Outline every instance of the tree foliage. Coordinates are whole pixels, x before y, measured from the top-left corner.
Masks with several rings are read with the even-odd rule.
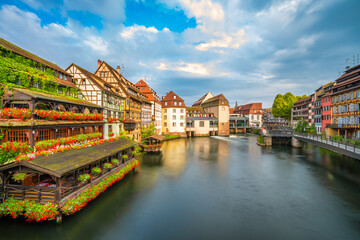
[[[155,125],[154,124],[150,124],[147,128],[143,127],[141,129],[142,138],[144,138],[157,134],[156,131]]]
[[[274,100],[272,107],[272,112],[273,116],[277,118],[278,117],[283,118],[289,121],[291,120],[291,113],[292,107],[295,102],[299,100],[307,97],[306,95],[300,96],[294,96],[292,93],[288,92],[287,93],[283,95],[281,94],[277,94]]]
[[[315,127],[316,126],[310,126],[308,122],[303,120],[304,119],[300,119],[294,129],[294,131],[300,133],[315,134],[317,133]]]

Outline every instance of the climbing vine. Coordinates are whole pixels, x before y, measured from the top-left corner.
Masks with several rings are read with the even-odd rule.
[[[16,54],[9,50],[1,46],[0,47],[0,83],[5,84],[7,88],[16,87],[24,87],[32,90],[59,95],[59,91],[61,94],[66,96],[67,91],[70,95],[75,96],[79,93],[78,89],[66,87],[62,87],[57,83],[55,77],[56,73],[57,72],[42,64],[24,57]]]

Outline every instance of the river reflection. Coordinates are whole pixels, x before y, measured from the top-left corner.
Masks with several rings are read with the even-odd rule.
[[[23,221],[4,218],[0,219],[0,227],[1,239],[360,239],[360,162],[308,144],[298,149],[285,146],[261,147],[257,146],[255,136],[240,134],[237,138],[211,137],[172,140],[164,143],[162,153],[145,154],[142,158],[141,163],[135,174],[129,174],[126,178],[109,189],[74,216],[66,217],[60,226],[53,223],[37,224],[29,224]]]

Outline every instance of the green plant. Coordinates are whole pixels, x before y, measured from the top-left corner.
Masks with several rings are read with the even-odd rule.
[[[17,181],[21,181],[25,180],[25,179],[27,175],[27,173],[17,173],[13,175],[12,178],[12,179]]]
[[[156,134],[156,129],[154,124],[150,124],[149,126],[145,128],[146,127],[142,127],[141,130],[142,139],[143,138],[145,138]]]
[[[128,155],[122,155],[123,156],[121,156],[123,160],[124,158],[124,160],[128,158]]]
[[[104,163],[103,167],[106,169],[110,169],[114,166],[110,163]]]
[[[117,159],[112,159],[111,162],[113,165],[117,166],[119,162],[119,160]]]
[[[263,136],[258,136],[257,141],[259,144],[265,144],[265,142]]]
[[[83,174],[79,176],[78,179],[80,182],[84,183],[90,180],[91,178],[90,174]]]
[[[93,167],[91,170],[91,172],[93,175],[97,175],[101,174],[101,168],[97,167]]]

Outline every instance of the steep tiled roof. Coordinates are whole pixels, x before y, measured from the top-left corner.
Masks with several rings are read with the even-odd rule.
[[[4,39],[0,38],[0,45],[8,49],[17,54],[32,60],[40,63],[57,71],[64,73],[66,73],[67,72],[55,64],[50,62],[27,51],[9,42]]]
[[[83,68],[73,63],[66,69],[66,70],[70,68],[72,66],[76,67],[79,71],[83,74],[92,82],[101,89],[101,90],[106,91],[118,96],[123,97],[116,92],[114,88],[111,88],[109,84],[108,84],[101,78]],[[107,85],[109,86],[111,90],[105,88],[105,85]]]
[[[210,102],[221,100],[225,100],[227,101],[226,97],[222,94],[220,94],[218,95],[213,97],[209,99],[202,103],[203,104]]]
[[[160,101],[162,102],[175,100],[180,101],[178,100],[183,101],[184,101],[184,100],[172,91],[171,91]],[[174,96],[176,96],[176,99],[174,99]]]
[[[201,113],[205,112],[204,111],[202,107],[197,107],[191,106],[193,107],[187,107],[186,110],[188,112],[192,111],[192,112],[196,111]]]
[[[210,94],[212,96],[211,92],[208,92],[195,102],[194,102],[193,106],[200,106],[203,102],[206,97]]]

